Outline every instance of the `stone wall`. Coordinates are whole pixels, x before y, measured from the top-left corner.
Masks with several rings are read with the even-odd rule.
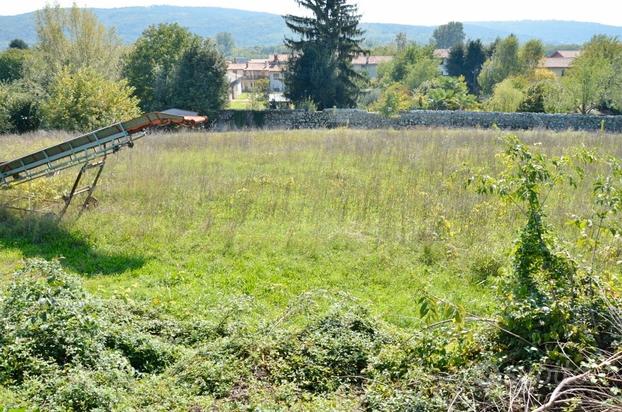
[[[576,130],[597,131],[602,129],[609,132],[622,133],[622,116],[587,116],[574,114],[510,113],[444,111],[416,111],[405,113],[398,117],[389,119],[374,113],[358,110],[332,109],[320,112],[310,112],[295,110],[255,111],[237,111],[227,110],[220,112],[212,125],[213,130],[221,131],[245,129],[311,129],[345,127],[361,129],[432,127],[432,126],[461,128],[468,127],[490,128],[495,126],[504,129],[527,129]]]

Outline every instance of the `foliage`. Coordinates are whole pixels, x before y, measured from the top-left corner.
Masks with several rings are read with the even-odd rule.
[[[430,81],[440,76],[439,68],[439,64],[436,59],[426,58],[417,61],[408,67],[403,83],[405,85],[410,89],[413,90],[417,88],[427,81]]]
[[[228,32],[221,32],[216,34],[215,38],[215,42],[217,46],[218,50],[223,56],[227,57],[231,56],[235,49],[235,41],[232,34]]]
[[[526,91],[524,99],[520,104],[517,111],[521,112],[525,112],[542,113],[546,112],[545,101],[547,90],[548,83],[543,81],[530,85]]]
[[[544,56],[544,46],[540,40],[534,39],[535,40],[530,40],[523,45],[521,47],[519,51],[519,60],[522,67],[522,71],[525,73],[528,73],[536,69]]]
[[[498,131],[426,128],[418,130],[249,131],[223,134],[175,133],[141,141],[144,150],[133,152],[131,162],[118,163],[99,193],[106,207],[95,208],[78,220],[57,225],[35,215],[26,218],[9,210],[0,211],[0,313],[15,313],[6,330],[28,331],[29,341],[43,342],[50,336],[86,336],[90,322],[53,322],[58,332],[32,328],[29,315],[58,320],[64,313],[94,322],[96,347],[87,364],[47,362],[41,374],[30,373],[20,384],[0,382],[0,403],[46,410],[284,410],[533,410],[546,402],[557,379],[590,371],[565,397],[578,411],[591,407],[578,385],[604,393],[610,406],[621,404],[614,368],[601,367],[601,351],[620,351],[619,290],[621,169],[619,135],[520,131],[520,136],[534,144],[517,148],[498,156]],[[22,265],[29,256],[64,256],[54,266],[81,275],[82,281],[48,284],[46,269],[34,269],[32,277],[3,275]],[[526,229],[512,248],[512,239],[527,222],[528,202],[521,200],[534,184],[538,187],[546,249],[527,247],[534,238]],[[0,152],[10,155],[29,145],[45,146],[65,136],[64,135],[2,136]],[[482,176],[482,192],[468,191],[464,184],[463,165],[490,170],[496,178]],[[554,296],[556,301],[545,307],[533,305],[513,288],[531,278],[537,289],[524,288],[528,296]],[[66,298],[61,305],[38,303],[39,287]],[[60,182],[55,176],[30,190],[47,190]],[[29,351],[17,360],[32,364],[42,355]],[[85,341],[81,339],[57,346],[71,352]],[[6,334],[15,353],[22,342]],[[561,347],[545,340],[557,332]],[[543,157],[537,151],[573,157]],[[594,151],[612,152],[612,157],[597,156]],[[528,268],[527,276],[519,276],[518,268]],[[59,272],[58,279],[78,279]],[[528,343],[504,331],[519,333]],[[24,292],[11,291],[17,282]],[[566,280],[575,279],[570,292]],[[483,196],[493,191],[502,197]],[[604,319],[619,319],[615,326]]]
[[[23,76],[24,67],[29,51],[15,48],[11,48],[3,52],[0,52],[0,82],[5,83],[10,83],[22,78]]]
[[[449,22],[448,24],[442,25],[435,29],[432,36],[432,40],[437,48],[445,49],[449,49],[462,43],[465,38],[464,28],[462,22]]]
[[[260,79],[255,82],[254,86],[251,91],[250,96],[250,110],[256,110],[265,109],[267,106],[269,98],[269,79]]]
[[[406,87],[399,83],[394,83],[382,91],[380,98],[372,105],[372,110],[377,111],[386,117],[392,117],[409,110],[414,106],[414,102],[412,92]]]
[[[440,75],[438,68],[438,60],[433,57],[433,48],[429,47],[423,47],[416,44],[411,44],[402,52],[397,54],[391,62],[383,66],[379,70],[379,76],[381,81],[388,84],[396,82],[401,82],[405,84],[410,76],[409,83],[409,87],[416,87],[422,82],[430,79],[436,76]]]
[[[47,88],[62,71],[68,71],[74,73],[87,68],[96,72],[101,76],[110,80],[117,80],[120,73],[123,50],[122,42],[113,29],[106,28],[89,9],[81,8],[74,4],[72,8],[66,9],[62,8],[58,5],[52,6],[48,5],[36,13],[36,26],[38,37],[38,43],[33,58],[32,68],[27,76]]]
[[[292,55],[285,78],[287,96],[296,104],[307,99],[312,99],[320,109],[331,107],[354,107],[360,91],[359,81],[362,76],[354,70],[351,63],[353,58],[367,53],[361,46],[364,32],[359,28],[360,16],[356,5],[349,4],[347,0],[297,0],[298,4],[312,13],[310,17],[288,15],[284,17],[286,25],[299,39],[286,38],[285,43]]]
[[[75,364],[94,366],[103,348],[103,331],[97,319],[95,307],[91,304],[85,305],[83,301],[86,295],[75,278],[66,276],[58,264],[41,261],[32,261],[29,266],[16,274],[16,281],[9,288],[0,303],[0,329],[1,333],[0,380],[3,384],[23,383],[29,375],[35,376],[47,373],[54,365],[61,366]],[[46,277],[42,279],[38,278],[42,273]]]
[[[450,77],[438,77],[440,78],[425,82],[415,91],[415,101],[418,108],[434,110],[475,110],[478,106],[477,101],[475,97],[469,93],[466,83],[463,77],[456,78]]]
[[[516,36],[511,35],[497,43],[491,58],[485,63],[479,76],[478,81],[483,93],[489,96],[494,90],[495,85],[501,82],[511,75],[519,74],[521,70],[521,66],[519,56],[519,43]]]
[[[465,62],[465,49],[464,44],[460,43],[453,46],[449,51],[449,56],[446,62],[446,68],[448,76],[453,76],[457,77],[463,75],[464,68]]]
[[[563,83],[571,103],[580,113],[587,114],[597,108],[602,109],[622,110],[622,43],[617,39],[604,36],[595,36],[590,42],[585,45],[583,54],[575,60],[572,67],[568,70],[567,74],[563,79]]]
[[[123,73],[130,86],[134,88],[134,93],[140,100],[140,106],[144,111],[163,110],[170,104],[171,98],[170,84],[175,75],[179,62],[190,46],[198,43],[198,38],[176,23],[168,24],[153,25],[147,28],[138,39],[126,59]]]
[[[227,67],[224,58],[217,50],[213,42],[209,39],[198,42],[194,42],[185,52],[180,59],[178,68],[171,86],[171,101],[173,105],[198,112],[209,116],[213,116],[224,107],[227,99],[228,85],[226,74]]]
[[[40,126],[41,117],[39,103],[35,96],[27,91],[19,81],[8,85],[0,85],[0,133],[24,133],[36,130]]]
[[[573,65],[562,79],[562,85],[573,109],[583,114],[589,114],[599,106],[608,92],[607,86],[613,73],[606,60],[602,58],[585,55],[576,59]]]
[[[509,136],[506,140],[507,148],[504,159],[506,168],[499,179],[481,178],[480,191],[495,193],[515,204],[528,220],[515,246],[513,269],[504,286],[499,338],[505,361],[515,366],[523,362],[546,361],[561,365],[569,362],[575,365],[586,359],[586,352],[590,350],[612,351],[610,334],[613,330],[611,320],[602,315],[608,311],[602,296],[595,288],[599,282],[598,275],[592,271],[581,268],[578,262],[559,246],[559,242],[551,233],[544,221],[546,216],[544,208],[548,193],[555,186],[568,182],[574,186],[583,172],[570,157],[549,158],[541,153],[534,153],[514,136]],[[610,193],[597,184],[595,194]],[[581,157],[591,161],[590,155]],[[608,194],[604,197],[613,200]]]
[[[492,111],[505,112],[516,112],[518,110],[525,99],[525,94],[522,89],[517,83],[515,78],[509,78],[497,84],[494,89],[494,94],[486,103],[488,109]]]
[[[10,111],[11,103],[11,93],[9,88],[5,86],[0,84],[0,134],[4,133],[8,133],[12,131],[14,127],[11,121]]]
[[[9,49],[16,49],[25,50],[29,48],[28,44],[23,40],[18,38],[12,40],[9,44]]]
[[[43,103],[41,108],[44,121],[48,127],[76,131],[86,131],[106,126],[113,123],[130,119],[140,114],[137,98],[132,96],[133,89],[127,85],[126,80],[116,81],[108,80],[100,74],[91,69],[81,69],[73,74],[65,70],[61,72],[51,85],[50,95]]]

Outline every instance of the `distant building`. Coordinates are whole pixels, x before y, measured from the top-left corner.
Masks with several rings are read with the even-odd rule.
[[[364,56],[359,56],[353,59],[352,64],[354,70],[360,73],[366,73],[370,79],[376,79],[378,76],[378,68],[380,64],[387,63],[393,60],[393,56],[366,56],[362,55]]]
[[[449,60],[450,49],[435,49],[433,52],[433,56],[441,61],[440,66],[440,70],[443,75],[448,75],[447,64],[448,58]]]
[[[228,68],[227,73],[230,83],[230,88],[238,88],[234,83],[240,82],[241,92],[251,92],[255,87],[258,80],[267,79],[269,82],[269,92],[280,93],[284,91],[284,73],[289,57],[288,55],[276,54],[267,59],[251,59],[243,63],[233,62],[228,63]],[[234,93],[230,93],[230,97],[237,95]]]
[[[539,68],[546,69],[554,73],[557,77],[561,77],[565,75],[567,70],[571,67],[575,59],[581,55],[581,50],[557,50],[548,57],[543,58],[540,63]]]
[[[557,50],[548,57],[555,58],[569,58],[574,59],[580,56],[582,52],[581,50]]]

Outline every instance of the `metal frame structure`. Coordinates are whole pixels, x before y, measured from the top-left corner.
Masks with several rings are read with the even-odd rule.
[[[87,193],[87,197],[80,211],[80,216],[95,200],[93,194],[104,168],[107,156],[125,147],[133,148],[135,141],[146,135],[146,130],[154,127],[170,125],[193,126],[207,121],[206,117],[199,116],[195,113],[174,109],[168,111],[149,113],[135,119],[125,122],[116,123],[112,125],[89,133],[8,162],[0,163],[0,188],[7,189],[46,176],[52,176],[63,170],[73,167],[82,165],[70,192],[64,198],[65,204],[60,214],[59,219],[63,217],[75,196]],[[99,168],[92,183],[82,188],[78,187],[86,171],[94,168]]]

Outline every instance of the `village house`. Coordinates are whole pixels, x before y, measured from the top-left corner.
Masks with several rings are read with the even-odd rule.
[[[433,52],[433,56],[438,59],[440,60],[440,70],[443,75],[448,75],[447,64],[448,58],[449,60],[450,49],[435,49]]]
[[[553,53],[548,57],[543,58],[540,63],[539,68],[546,69],[554,73],[557,78],[564,76],[567,70],[571,67],[574,60],[581,55],[581,51],[573,50],[574,51],[562,50],[558,50]]]
[[[360,73],[366,73],[370,79],[376,79],[378,76],[378,68],[380,64],[387,63],[393,60],[393,56],[366,56],[362,55],[357,57],[353,59],[352,64],[354,70]]]
[[[276,54],[266,59],[251,59],[245,62],[228,62],[227,77],[229,81],[229,99],[233,100],[238,98],[243,93],[248,93],[253,91],[258,80],[265,79],[269,80],[269,92],[272,98],[276,101],[282,100],[281,96],[285,91],[285,72],[289,59],[289,55],[285,54]],[[392,61],[392,56],[361,56],[353,59],[353,67],[356,71],[367,74],[371,80],[377,78],[379,65],[388,62]]]

